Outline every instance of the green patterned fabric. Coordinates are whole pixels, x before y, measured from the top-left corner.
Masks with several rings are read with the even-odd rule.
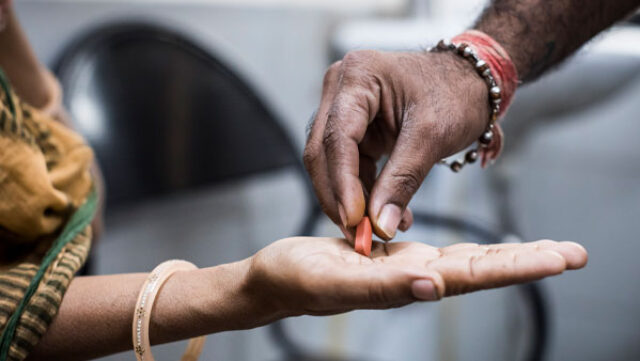
[[[94,155],[82,138],[54,118],[24,103],[13,91],[4,73],[0,69],[0,336],[0,360],[20,361],[25,359],[42,337],[56,315],[65,293],[76,272],[82,267],[88,255],[91,243],[91,223],[96,209],[97,197],[89,170]]]

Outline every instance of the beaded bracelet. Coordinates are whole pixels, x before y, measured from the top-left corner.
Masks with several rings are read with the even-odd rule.
[[[135,354],[138,361],[154,361],[149,338],[149,328],[151,313],[156,297],[163,284],[176,272],[197,269],[197,267],[190,262],[179,260],[170,260],[160,264],[151,272],[143,285],[139,294],[134,313],[132,329],[132,336]],[[200,336],[190,340],[186,349],[181,359],[183,361],[194,361],[198,359],[204,345],[205,336]]]
[[[488,148],[494,139],[494,131],[496,126],[496,122],[501,114],[500,104],[502,100],[502,91],[495,78],[488,63],[480,58],[469,44],[462,42],[455,44],[448,40],[444,39],[438,42],[437,46],[428,51],[435,52],[452,51],[460,56],[470,62],[479,75],[485,82],[489,89],[489,98],[490,114],[487,126],[477,142],[478,146],[467,151],[463,159],[455,160],[449,163],[446,159],[440,160],[438,164],[448,166],[454,172],[459,172],[465,164],[471,164],[477,161],[480,152]]]

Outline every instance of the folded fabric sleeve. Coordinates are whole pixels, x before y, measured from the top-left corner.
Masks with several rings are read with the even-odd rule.
[[[46,331],[56,314],[66,290],[75,274],[85,262],[91,243],[91,228],[90,223],[96,208],[96,199],[90,169],[94,154],[81,137],[46,112],[36,109],[21,101],[13,91],[4,73],[0,69],[0,336],[0,360],[24,360]]]

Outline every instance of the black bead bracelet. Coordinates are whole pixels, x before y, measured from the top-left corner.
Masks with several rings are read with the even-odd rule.
[[[440,160],[438,164],[447,166],[454,172],[458,172],[467,164],[472,164],[476,162],[482,149],[487,148],[493,140],[494,136],[494,127],[500,112],[501,95],[501,90],[494,77],[489,66],[484,60],[480,59],[474,50],[467,44],[463,42],[455,44],[448,40],[444,39],[439,41],[436,47],[429,49],[430,52],[438,52],[451,51],[465,59],[472,65],[480,77],[484,80],[488,87],[489,95],[490,117],[486,129],[477,141],[477,146],[469,150],[465,153],[464,158],[449,162],[445,159]]]

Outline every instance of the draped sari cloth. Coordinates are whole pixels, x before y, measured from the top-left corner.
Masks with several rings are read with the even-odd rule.
[[[91,223],[96,207],[96,196],[90,171],[93,158],[93,153],[80,136],[55,119],[51,112],[38,110],[21,101],[12,90],[6,77],[0,69],[0,336],[0,360],[23,360],[42,337],[58,311],[64,295],[74,275],[86,260],[91,242]]]

